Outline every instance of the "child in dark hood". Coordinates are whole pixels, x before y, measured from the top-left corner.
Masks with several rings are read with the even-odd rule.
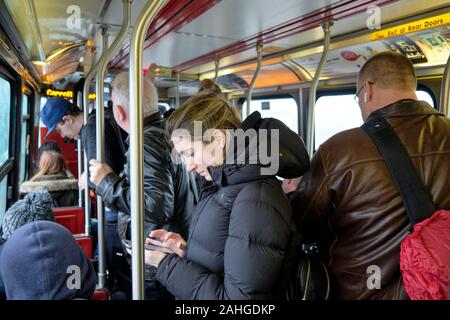
[[[3,276],[7,299],[16,300],[53,300],[76,299],[90,299],[95,289],[97,279],[94,268],[74,239],[71,233],[64,227],[53,222],[45,221],[36,221],[27,224],[14,231],[4,245],[0,259],[0,269]]]
[[[16,202],[7,210],[4,216],[4,220],[2,226],[0,226],[0,256],[3,249],[3,245],[9,237],[15,230],[28,223],[39,220],[47,220],[54,221],[54,214],[52,210],[52,197],[47,191],[42,190],[30,193],[23,199]],[[3,283],[2,275],[0,269],[0,300],[6,299],[5,289]]]

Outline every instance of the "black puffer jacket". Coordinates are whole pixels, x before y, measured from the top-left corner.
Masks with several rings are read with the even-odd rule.
[[[152,230],[163,228],[180,234],[187,238],[191,217],[194,209],[194,198],[188,172],[184,166],[173,162],[171,156],[171,146],[163,129],[165,123],[161,114],[157,113],[144,119],[144,237],[147,237]],[[118,219],[118,231],[121,239],[130,239],[130,175],[129,154],[127,154],[127,162],[121,175],[111,173],[104,178],[97,187],[96,193],[101,196],[106,206],[119,212]],[[146,270],[146,280],[152,280],[157,270]]]
[[[282,190],[280,184],[274,176],[261,176],[261,166],[253,164],[228,164],[208,169],[214,181],[203,183],[200,200],[192,223],[185,259],[173,254],[166,256],[159,265],[157,278],[178,299],[279,299],[284,298],[287,283],[292,273],[299,240],[295,228],[290,205]],[[278,176],[301,176],[309,167],[309,159],[302,141],[298,135],[282,125],[279,136],[284,138],[280,147],[280,162]],[[254,113],[241,125],[244,130],[252,127],[256,129],[267,127],[268,121],[261,119],[259,113]]]

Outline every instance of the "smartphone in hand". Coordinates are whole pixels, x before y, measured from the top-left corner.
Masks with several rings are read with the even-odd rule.
[[[145,243],[143,247],[147,250],[159,251],[167,253],[175,253],[170,249],[165,247],[147,243]],[[122,243],[125,247],[127,250],[131,251],[132,247],[131,245],[131,241],[129,240],[122,239]]]

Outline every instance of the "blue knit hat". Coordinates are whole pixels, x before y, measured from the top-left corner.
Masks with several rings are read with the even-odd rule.
[[[21,200],[19,200],[10,207],[6,212],[4,216],[4,219],[0,234],[3,241],[6,241],[15,230],[28,223],[39,220],[44,220],[55,221],[54,214],[52,210],[52,205],[53,201],[49,192],[45,190],[40,190],[28,194]]]

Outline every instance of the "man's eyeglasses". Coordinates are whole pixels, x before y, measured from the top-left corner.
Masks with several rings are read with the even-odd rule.
[[[354,99],[356,103],[359,103],[359,95],[361,92],[361,91],[365,86],[366,85],[362,85],[358,91],[356,93],[354,97]],[[375,84],[374,83],[374,82],[368,81],[369,85]]]

